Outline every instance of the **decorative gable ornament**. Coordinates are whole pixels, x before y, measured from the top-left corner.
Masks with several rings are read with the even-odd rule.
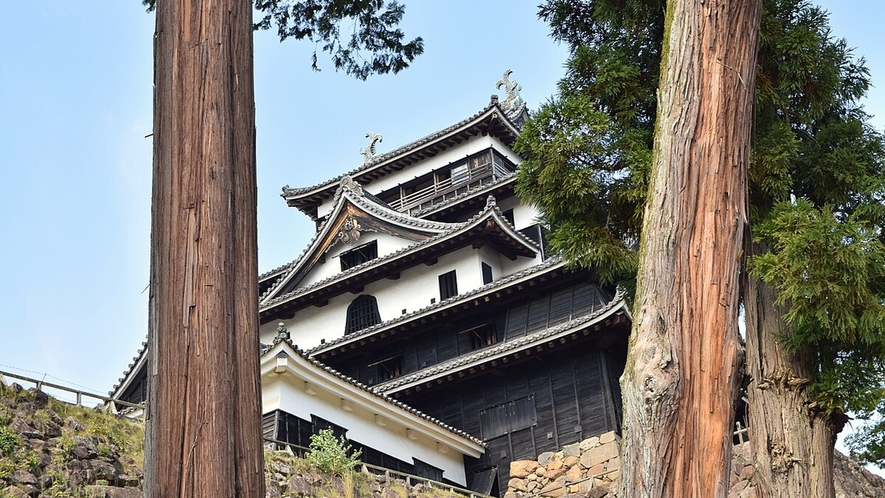
[[[274,344],[275,344],[281,341],[290,341],[290,333],[286,327],[284,322],[279,322],[277,329],[277,335],[276,333]]]
[[[361,235],[360,231],[362,228],[358,221],[355,217],[351,217],[343,223],[341,228],[338,233],[338,240],[349,245],[355,245],[359,239]]]
[[[362,196],[364,195],[364,191],[361,185],[354,180],[350,175],[346,175],[341,178],[340,185],[341,188],[347,189],[357,194]]]

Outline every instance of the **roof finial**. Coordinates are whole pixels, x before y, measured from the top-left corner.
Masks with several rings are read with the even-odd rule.
[[[504,101],[502,103],[502,109],[508,114],[517,112],[521,106],[525,104],[519,93],[522,89],[521,85],[515,81],[511,81],[509,78],[513,71],[509,69],[504,72],[502,79],[501,78],[496,84],[496,89],[500,89],[504,87],[506,94]]]
[[[376,155],[376,144],[382,141],[383,139],[382,135],[376,134],[372,132],[368,132],[365,136],[369,141],[369,144],[364,148],[359,151],[363,157],[363,164],[370,162]]]

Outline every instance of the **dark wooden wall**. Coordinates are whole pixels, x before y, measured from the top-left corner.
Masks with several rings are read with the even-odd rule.
[[[402,355],[402,374],[408,374],[454,358],[475,352],[471,329],[484,324],[495,329],[498,343],[516,338],[555,326],[598,309],[610,301],[611,297],[595,285],[588,283],[568,284],[556,290],[524,298],[507,306],[486,309],[478,308],[473,312],[454,316],[409,336],[403,336],[386,341],[379,341],[362,349],[360,357],[339,359],[332,357],[326,360],[333,368],[368,385],[373,385],[384,380],[378,377],[377,361],[397,355]]]
[[[620,398],[617,381],[624,364],[619,352],[576,347],[541,359],[522,363],[517,366],[457,383],[451,383],[416,395],[400,398],[406,403],[448,424],[477,436],[482,434],[480,411],[512,401],[529,397],[533,399],[537,416],[535,425],[486,440],[487,452],[482,458],[467,462],[468,482],[474,473],[497,465],[499,486],[504,490],[509,479],[509,465],[512,460],[533,459],[545,451],[557,451],[565,445],[577,442],[588,437],[610,431],[620,432]]]

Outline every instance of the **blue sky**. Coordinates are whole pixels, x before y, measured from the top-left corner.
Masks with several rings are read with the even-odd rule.
[[[145,13],[138,0],[40,1],[0,3],[0,151],[0,241],[0,369],[105,393],[113,386],[146,336],[151,166],[152,72],[153,15]],[[531,109],[553,94],[567,52],[548,38],[546,26],[535,18],[537,1],[406,0],[405,32],[425,38],[425,54],[400,75],[375,77],[364,83],[335,72],[321,56],[319,73],[309,70],[311,44],[291,40],[280,44],[272,33],[258,33],[255,38],[257,145],[259,192],[259,271],[263,272],[290,261],[301,252],[313,229],[311,222],[279,198],[282,185],[309,186],[358,166],[366,131],[382,134],[381,153],[472,115],[486,104],[504,70],[511,68]],[[820,2],[831,12],[834,36],[845,37],[867,60],[874,80],[885,88],[885,58],[878,50],[885,4],[870,1],[840,2]],[[874,87],[867,104],[878,128],[885,127],[885,91]]]

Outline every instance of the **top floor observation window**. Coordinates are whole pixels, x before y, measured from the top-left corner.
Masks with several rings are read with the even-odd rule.
[[[466,157],[386,191],[379,193],[378,197],[393,208],[402,212],[410,212],[417,209],[426,209],[472,191],[481,189],[494,182],[511,175],[516,171],[516,165],[501,153],[491,147],[481,152]]]

